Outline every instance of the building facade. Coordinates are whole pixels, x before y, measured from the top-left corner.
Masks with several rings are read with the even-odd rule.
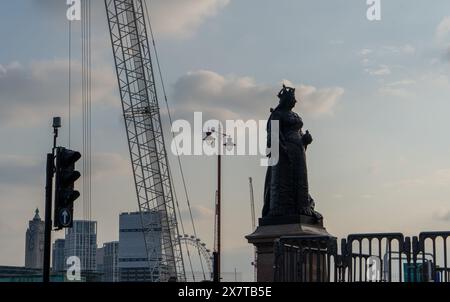
[[[119,267],[119,241],[115,241],[111,242],[104,243],[103,248],[103,276],[102,280],[105,282],[120,282]]]
[[[53,243],[52,252],[52,268],[53,272],[62,272],[66,270],[65,255],[64,248],[65,250],[65,239],[58,239]]]
[[[7,282],[43,282],[42,275],[42,269],[34,269],[22,267],[10,266],[0,266],[0,283]],[[59,274],[52,273],[50,276],[50,282],[65,282],[64,274],[58,273]]]
[[[103,281],[104,273],[104,249],[102,246],[101,248],[97,248],[96,257],[96,269],[97,273],[102,277],[100,277],[101,281]]]
[[[36,209],[33,219],[29,221],[29,225],[26,232],[25,255],[25,268],[32,269],[43,269],[44,249],[44,235],[45,223],[41,219],[39,215],[39,211],[40,210]]]
[[[66,261],[70,256],[75,256],[80,259],[81,273],[84,274],[95,273],[96,271],[97,236],[97,221],[74,220],[72,228],[67,228],[65,235],[65,242],[64,255]]]
[[[158,212],[148,212],[143,215],[142,219],[148,219],[153,224],[153,230],[151,238],[146,238],[152,245],[152,251],[153,259],[148,259],[142,227],[141,216],[139,212],[121,213],[119,219],[119,251],[118,264],[121,282],[148,282],[153,280],[152,275],[157,276],[159,273],[159,267],[161,255],[161,226]]]

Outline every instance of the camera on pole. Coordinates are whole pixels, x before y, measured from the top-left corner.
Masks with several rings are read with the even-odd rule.
[[[54,227],[59,230],[65,228],[69,228],[73,226],[73,203],[80,195],[79,191],[75,190],[75,183],[81,176],[80,172],[75,170],[75,163],[81,158],[81,154],[79,152],[67,149],[63,147],[56,147],[56,164],[55,187],[55,199],[54,222]]]

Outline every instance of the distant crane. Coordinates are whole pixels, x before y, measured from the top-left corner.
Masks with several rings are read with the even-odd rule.
[[[145,12],[143,0],[105,0],[107,16],[121,100],[138,204],[141,217],[145,243],[150,269],[150,275],[151,281],[182,281],[186,279],[180,240],[170,172],[162,127],[150,46],[147,31],[148,17]],[[159,222],[145,218],[152,215],[141,215],[145,212],[159,213]]]
[[[252,177],[249,177],[250,200],[251,212],[252,230],[253,232],[256,228],[256,218],[255,211],[254,196],[252,180]],[[254,260],[252,263],[252,264],[254,267],[254,280],[256,283],[257,279],[257,255],[256,246],[254,249]]]

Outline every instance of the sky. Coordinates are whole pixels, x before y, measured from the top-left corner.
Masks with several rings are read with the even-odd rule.
[[[396,231],[415,236],[421,231],[448,230],[450,223],[450,141],[448,137],[450,105],[450,1],[409,0],[381,1],[381,21],[368,21],[366,17],[367,5],[365,0],[152,0],[148,2],[172,115],[176,119],[192,120],[194,111],[202,111],[205,119],[267,119],[270,108],[278,105],[276,95],[283,82],[297,87],[298,112],[315,140],[307,151],[310,191],[316,202],[316,209],[324,215],[324,225],[330,233],[340,238],[352,233]],[[5,2],[0,12],[0,244],[0,265],[24,265],[25,231],[36,207],[44,209],[45,156],[51,144],[51,117],[59,115],[64,119],[59,142],[64,146],[69,144],[68,122],[68,25],[65,0],[18,0]],[[118,239],[118,216],[120,212],[136,211],[137,207],[103,1],[93,0],[93,103],[92,107],[93,165],[92,217],[98,221],[98,244]],[[243,237],[252,232],[248,182],[248,177],[253,177],[257,215],[260,216],[265,168],[259,165],[260,156],[224,157],[223,167],[223,270],[233,272],[235,268],[242,272],[244,280],[252,279],[251,261],[253,250]],[[217,159],[205,156],[181,156],[199,238],[211,248],[213,241],[213,210]],[[71,148],[81,150],[81,63],[80,22],[72,24],[72,89]],[[175,157],[170,156],[186,234],[192,234]],[[75,208],[76,217],[82,218],[82,205],[80,200]],[[170,131],[167,114],[163,109],[165,131]],[[55,239],[64,234],[54,234]]]

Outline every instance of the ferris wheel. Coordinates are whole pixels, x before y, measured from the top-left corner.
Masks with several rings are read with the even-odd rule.
[[[212,279],[213,268],[212,261],[213,257],[211,252],[202,241],[194,236],[185,234],[179,236],[180,244],[183,250],[183,255],[187,255],[187,260],[185,260],[186,272],[186,279],[193,279],[190,281],[211,281]]]

